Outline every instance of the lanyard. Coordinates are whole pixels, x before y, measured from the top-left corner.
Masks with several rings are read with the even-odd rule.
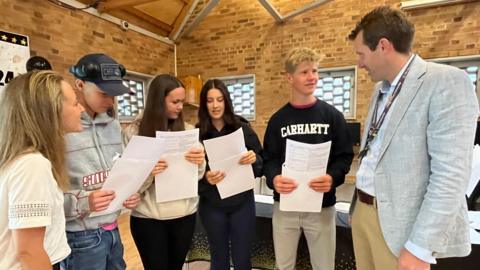
[[[396,98],[399,94],[407,75],[416,56],[415,54],[412,59],[402,74],[398,82],[389,98],[387,100],[383,110],[378,118],[379,104],[383,94],[381,92],[378,94],[374,109],[372,116],[372,120],[368,131],[366,140],[364,148],[360,151],[359,156],[359,160],[363,159],[366,155],[370,148],[370,144],[372,140],[376,137],[380,128],[384,122],[385,118],[393,103]]]

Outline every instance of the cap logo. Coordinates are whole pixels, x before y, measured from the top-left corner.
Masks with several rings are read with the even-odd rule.
[[[119,65],[117,64],[100,64],[102,80],[122,80],[122,73]]]

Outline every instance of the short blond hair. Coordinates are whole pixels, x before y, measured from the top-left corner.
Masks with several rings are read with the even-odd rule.
[[[298,65],[303,62],[308,62],[318,64],[320,60],[320,55],[318,54],[313,50],[309,48],[303,47],[299,48],[296,48],[292,50],[288,53],[287,58],[285,62],[285,71],[289,73],[294,73]]]

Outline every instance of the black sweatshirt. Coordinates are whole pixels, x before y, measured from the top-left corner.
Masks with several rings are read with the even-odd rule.
[[[222,201],[216,185],[211,185],[206,179],[206,175],[200,180],[198,189],[199,191],[200,199],[207,202],[213,206],[228,209],[240,205],[250,197],[253,197],[253,190],[249,190],[224,199]],[[245,143],[247,150],[253,150],[256,154],[256,162],[252,164],[255,177],[258,177],[262,175],[262,167],[263,161],[261,155],[262,147],[256,134],[248,123],[241,121],[241,127],[243,130]],[[206,136],[200,139],[201,141],[226,135],[227,135],[237,130],[233,127],[225,126],[220,132],[214,128],[208,131]],[[210,170],[207,162],[206,171]]]
[[[344,183],[345,177],[349,170],[353,157],[352,141],[343,115],[336,109],[332,106],[318,99],[314,104],[305,108],[297,108],[288,103],[285,105],[272,116],[267,127],[264,139],[264,149],[263,153],[264,163],[263,171],[267,179],[267,184],[269,188],[274,189],[273,184],[273,178],[277,175],[281,175],[281,168],[285,160],[286,138],[299,142],[314,144],[332,141],[329,159],[327,167],[327,172],[333,179],[332,190],[324,194],[322,207],[328,207],[336,204],[335,188]],[[275,190],[274,195],[274,200],[279,201],[280,195]]]

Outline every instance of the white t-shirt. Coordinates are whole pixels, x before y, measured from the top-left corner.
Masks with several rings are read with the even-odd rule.
[[[16,257],[14,246],[12,230],[16,229],[40,227],[46,227],[44,242],[44,247],[49,257],[52,264],[60,262],[70,254],[70,249],[67,242],[65,231],[65,219],[63,207],[63,193],[59,188],[53,176],[50,162],[39,153],[31,153],[22,156],[15,160],[6,168],[0,172],[0,269],[21,269],[21,265]]]

